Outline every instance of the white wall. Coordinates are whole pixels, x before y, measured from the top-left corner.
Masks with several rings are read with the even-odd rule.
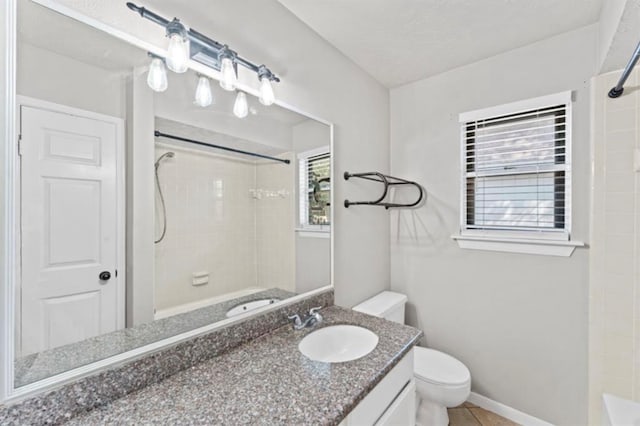
[[[610,99],[606,94],[620,76],[620,70],[593,79],[592,101],[593,115],[593,142],[594,164],[592,230],[590,268],[589,393],[589,420],[592,425],[599,425],[602,413],[602,392],[608,392],[624,398],[640,401],[640,322],[640,276],[638,266],[640,251],[640,180],[634,169],[634,151],[640,149],[640,107],[638,93],[630,88],[637,88],[640,77],[640,71],[636,70],[630,76],[626,84],[628,88],[620,98]]]
[[[235,98],[235,92],[228,92],[220,89],[216,81],[211,81],[212,91],[215,95],[212,106],[205,108],[195,105],[193,99],[197,77],[192,73],[179,74],[168,72],[168,87],[166,91],[161,93],[154,93],[156,115],[196,127],[209,130],[224,135],[229,135],[236,139],[235,143],[237,148],[251,150],[251,145],[244,141],[248,141],[287,150],[291,150],[291,125],[277,120],[267,114],[260,114],[264,109],[255,98],[250,97],[249,102],[250,107],[258,108],[258,115],[251,115],[245,119],[240,120],[232,114],[232,109]],[[274,105],[274,109],[280,108]]]
[[[328,126],[313,120],[306,120],[291,127],[292,141],[292,145],[295,152],[299,154],[300,153],[323,147],[329,147],[330,141],[330,130]]]
[[[18,47],[18,67],[17,90],[18,94],[85,110],[121,118],[125,118],[126,94],[126,80],[124,75],[116,72],[105,70],[53,52],[25,43],[20,43]]]
[[[334,123],[335,157],[335,198],[337,204],[335,216],[335,294],[338,305],[350,306],[389,287],[389,234],[381,231],[388,226],[388,212],[378,208],[346,208],[338,207],[344,198],[359,199],[372,197],[370,188],[363,188],[338,178],[346,169],[353,172],[369,170],[389,171],[389,92],[310,29],[274,0],[248,0],[244,1],[218,0],[196,0],[179,4],[169,0],[148,0],[144,6],[169,17],[179,15],[183,22],[211,37],[225,42],[242,55],[257,62],[268,64],[282,79],[275,89],[278,98],[309,113]],[[152,23],[144,20],[121,4],[115,5],[112,1],[58,0],[61,4],[160,46],[166,46],[163,29]],[[257,85],[256,77],[252,76],[250,81]]]
[[[330,274],[331,270],[331,238],[314,237],[307,233],[297,231],[295,238],[296,252],[295,281],[297,293],[303,293],[329,284],[331,280]],[[312,120],[307,120],[293,127],[292,132],[293,146],[297,154],[319,148],[328,146],[330,141],[330,130],[327,126]],[[296,189],[300,187],[299,178],[300,174],[298,161],[294,161],[296,165],[295,181]],[[296,217],[295,222],[299,224],[300,220],[300,206],[297,202],[296,209]]]
[[[304,293],[330,284],[330,239],[302,234],[298,232],[295,239],[296,252],[295,265],[295,289],[296,293]]]
[[[149,322],[154,319],[154,283],[155,279],[154,236],[154,224],[151,219],[154,213],[154,168],[155,150],[153,133],[155,125],[153,92],[148,89],[145,76],[140,68],[134,68],[127,92],[127,116],[126,120],[127,136],[127,171],[126,175],[127,237],[126,258],[127,280],[126,305],[127,309],[126,318],[127,327]]]
[[[572,425],[585,424],[587,417],[587,360],[588,250],[579,249],[569,258],[463,250],[449,237],[459,231],[460,169],[460,143],[459,113],[500,104],[574,89],[573,126],[573,239],[589,242],[589,175],[590,166],[589,121],[589,80],[594,73],[596,61],[596,26],[590,26],[391,90],[391,171],[393,175],[419,182],[426,188],[428,198],[425,206],[416,210],[395,211],[391,216],[391,289],[409,295],[408,320],[425,332],[427,345],[453,354],[471,369],[473,391],[529,414],[556,424]]]

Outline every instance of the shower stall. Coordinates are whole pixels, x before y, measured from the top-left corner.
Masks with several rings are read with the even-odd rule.
[[[292,153],[277,153],[276,157],[279,161],[205,147],[157,136],[155,172],[156,193],[155,296],[156,318],[166,316],[168,312],[178,313],[258,291],[275,288],[291,292],[295,291],[295,167],[289,163],[294,157]],[[162,119],[156,119],[156,127],[162,129],[162,134],[178,134],[187,139],[214,141],[222,139],[221,135]]]

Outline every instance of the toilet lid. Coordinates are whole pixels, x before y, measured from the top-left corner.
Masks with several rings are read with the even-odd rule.
[[[414,374],[419,378],[426,381],[437,384],[450,385],[461,385],[467,383],[470,379],[470,373],[467,367],[463,363],[451,356],[441,352],[431,349],[419,347],[415,347],[414,356]]]

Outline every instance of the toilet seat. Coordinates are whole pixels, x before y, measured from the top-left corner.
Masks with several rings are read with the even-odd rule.
[[[414,347],[414,374],[417,378],[436,385],[453,386],[463,386],[468,384],[471,378],[469,370],[463,363],[451,356],[433,349],[418,347]]]

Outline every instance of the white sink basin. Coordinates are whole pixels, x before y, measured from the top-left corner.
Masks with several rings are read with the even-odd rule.
[[[298,346],[301,353],[312,360],[317,361],[333,363],[345,362],[358,359],[370,353],[377,346],[379,338],[376,334],[366,328],[350,325],[336,325],[323,328],[311,333],[302,339]]]

